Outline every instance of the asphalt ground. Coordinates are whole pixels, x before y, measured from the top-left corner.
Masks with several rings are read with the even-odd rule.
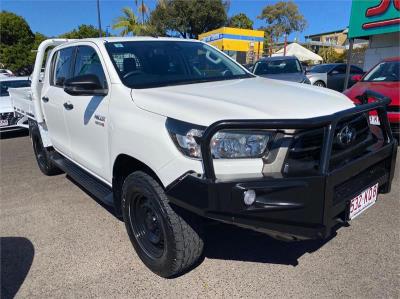
[[[1,266],[1,298],[74,298],[78,297],[119,298],[173,297],[178,298],[231,298],[235,297],[258,298],[323,298],[342,297],[365,298],[399,298],[400,257],[399,252],[399,162],[391,194],[380,195],[377,203],[353,221],[350,226],[339,229],[336,235],[326,243],[316,242],[287,243],[274,240],[264,235],[226,225],[214,225],[207,228],[207,245],[204,257],[194,269],[176,279],[163,279],[150,272],[140,261],[131,245],[122,222],[64,175],[49,177],[42,175],[36,164],[29,138],[22,134],[0,140],[0,173],[1,179],[0,206]]]

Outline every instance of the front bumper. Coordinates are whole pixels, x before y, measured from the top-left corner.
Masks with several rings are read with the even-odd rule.
[[[390,100],[374,94],[380,101],[360,106],[329,116],[315,119],[300,120],[244,121],[226,121],[214,124],[207,129],[202,138],[202,150],[204,174],[188,173],[169,186],[166,191],[170,201],[201,216],[255,230],[277,237],[288,239],[310,239],[327,238],[337,226],[348,221],[349,201],[367,188],[379,182],[379,193],[389,193],[394,173],[397,145],[392,136],[385,109]],[[289,177],[278,173],[252,178],[228,176],[216,178],[209,146],[212,136],[219,130],[229,128],[250,128],[302,128],[325,127],[325,135],[321,152],[321,166],[318,175]],[[329,166],[336,124],[343,118],[367,112],[372,109],[377,110],[382,123],[385,142],[379,149],[357,158],[341,167],[331,170]],[[256,191],[256,200],[250,207],[244,204],[244,192],[249,189]]]

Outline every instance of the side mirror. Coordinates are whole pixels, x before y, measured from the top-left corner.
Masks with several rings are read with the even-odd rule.
[[[359,74],[357,75],[353,75],[351,78],[352,81],[356,82],[361,81],[362,77],[363,76]]]
[[[64,82],[64,91],[71,95],[83,95],[104,96],[108,94],[108,89],[104,88],[100,82],[99,78],[95,75],[91,74],[83,75],[74,77],[69,79]]]

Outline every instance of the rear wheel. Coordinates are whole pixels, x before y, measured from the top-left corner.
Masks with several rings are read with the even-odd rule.
[[[64,172],[57,167],[55,166],[51,159],[51,156],[54,150],[50,148],[44,148],[39,129],[36,122],[29,122],[29,128],[35,156],[39,167],[43,174],[50,176],[60,174]]]
[[[322,87],[326,87],[325,83],[322,81],[317,81],[313,84],[316,86]]]
[[[179,215],[170,205],[164,191],[158,183],[150,176],[143,172],[137,171],[128,176],[125,180],[122,189],[122,208],[123,216],[128,234],[133,245],[139,257],[150,270],[162,277],[170,277],[178,274],[186,270],[198,260],[202,253],[203,249],[203,241],[199,234],[200,228],[199,223],[194,215],[186,215],[190,217],[185,217],[185,211],[179,211]]]

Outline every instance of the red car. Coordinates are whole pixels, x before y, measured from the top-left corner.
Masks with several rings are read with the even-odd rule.
[[[400,107],[400,57],[396,57],[385,59],[376,65],[367,73],[363,76],[359,75],[352,76],[352,80],[359,81],[350,88],[344,91],[345,96],[346,95],[356,103],[360,103],[360,96],[368,89],[382,94],[390,98],[391,102],[387,111],[390,124],[395,138],[399,139]],[[374,125],[379,125],[379,118],[375,115],[370,115],[370,122]]]

